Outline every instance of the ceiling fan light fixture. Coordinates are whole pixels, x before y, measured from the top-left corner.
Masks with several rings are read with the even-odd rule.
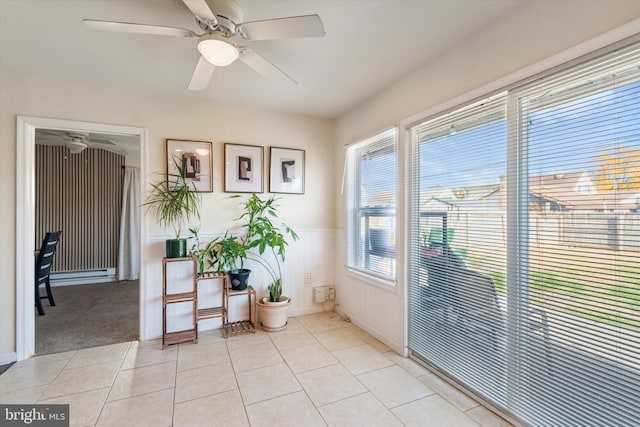
[[[224,38],[224,36],[217,34],[208,34],[201,37],[198,41],[197,49],[206,60],[215,66],[221,67],[229,65],[239,58],[239,52],[238,48]]]
[[[88,147],[88,144],[84,142],[78,138],[72,138],[71,140],[66,143],[66,145],[69,150],[71,154],[78,154]]]

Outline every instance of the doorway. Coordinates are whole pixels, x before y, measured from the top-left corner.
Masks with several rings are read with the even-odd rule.
[[[137,139],[140,152],[140,194],[144,194],[145,182],[145,167],[147,136],[147,129],[141,128],[65,120],[19,116],[17,129],[16,202],[16,344],[17,360],[23,360],[35,353],[35,339],[34,278],[33,259],[35,237],[35,148],[36,130],[43,129],[66,132],[85,133],[94,133],[129,136]],[[140,269],[138,336],[144,338],[145,301],[142,297],[145,293],[144,268]],[[145,229],[140,227],[140,260],[144,259]]]
[[[35,249],[39,248],[46,233],[61,231],[50,273],[52,300],[46,294],[35,318],[36,339],[35,354],[41,355],[132,341],[139,338],[139,259],[140,198],[139,173],[140,155],[139,138],[135,136],[88,132],[75,132],[36,128],[35,205]]]

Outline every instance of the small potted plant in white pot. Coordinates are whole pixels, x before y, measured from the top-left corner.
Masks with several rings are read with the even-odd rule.
[[[166,239],[166,257],[171,258],[185,257],[187,253],[187,238],[181,238],[181,230],[191,218],[199,219],[201,198],[194,185],[188,183],[186,175],[186,167],[180,159],[174,157],[177,173],[168,174],[167,179],[152,185],[152,189],[144,205],[156,212],[158,223],[163,226],[173,228],[175,233],[175,239]]]

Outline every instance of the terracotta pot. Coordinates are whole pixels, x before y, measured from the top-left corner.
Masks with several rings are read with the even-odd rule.
[[[257,305],[259,306],[260,320],[262,329],[268,332],[274,332],[282,330],[287,327],[288,309],[292,302],[291,298],[282,295],[279,302],[270,302],[269,297],[265,297],[257,301]]]

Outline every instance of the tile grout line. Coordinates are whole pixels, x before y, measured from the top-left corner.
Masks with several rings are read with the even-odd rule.
[[[173,394],[173,400],[171,420],[171,426],[175,425],[176,399],[177,383],[179,371],[178,368],[181,345],[179,342],[176,350],[175,371],[174,381]],[[161,351],[164,351],[164,348],[161,347]],[[199,333],[196,329],[196,335]],[[196,326],[197,329],[197,323]]]
[[[282,354],[280,350],[275,343],[273,343],[276,349],[284,361],[287,367],[294,377],[301,388],[301,390],[305,395],[309,401],[313,406],[316,412],[320,417],[326,426],[329,426],[329,424],[322,414],[318,407],[309,395],[307,391],[301,383],[297,375],[293,372],[286,359]],[[296,319],[302,326],[313,338],[320,345],[324,347],[322,343],[318,340],[314,333],[309,330],[299,319]],[[269,337],[272,342],[274,341]]]
[[[228,337],[224,338],[224,342],[228,357],[229,357],[229,362],[231,366],[231,369],[234,375],[234,379],[236,384],[236,389],[240,398],[248,425],[251,426],[251,421],[249,417],[246,404],[244,398],[240,389],[237,374],[239,374],[235,371],[233,361],[228,344]]]
[[[332,351],[327,348],[322,342],[321,343],[313,332],[309,331],[316,340],[318,340],[322,346],[337,360],[339,365],[340,365],[356,379],[363,387],[365,391],[349,397],[347,398],[337,400],[334,402],[329,402],[320,406],[316,405],[303,387],[303,390],[326,424],[328,425],[327,420],[323,417],[319,408],[366,394],[368,393],[376,399],[400,424],[404,425],[404,423],[388,408],[386,406],[360,379],[343,364],[343,362],[334,355],[334,351],[338,351],[352,348],[360,346],[356,345]],[[367,345],[372,348],[377,352],[384,356],[385,355],[363,340],[364,344],[361,345]],[[360,375],[382,369],[387,368],[388,367],[383,367],[361,373]],[[322,369],[327,367],[323,367],[304,372],[310,372],[316,370]],[[394,365],[396,365],[395,361],[391,360],[388,358]],[[331,322],[335,316],[335,315],[331,316]],[[299,383],[299,381],[295,373],[294,375]],[[341,322],[344,318],[340,315]],[[327,332],[331,332],[334,330],[324,331]],[[345,329],[344,327],[336,329]],[[334,366],[333,364],[328,366]]]
[[[81,349],[76,351],[72,357],[67,360],[65,365],[50,383],[46,385],[46,386],[37,402],[42,401],[42,397],[48,389],[62,373],[65,369],[68,372],[74,370],[86,368],[94,366],[103,365],[116,362],[118,360],[95,363],[78,367],[74,367],[68,368],[68,366],[79,351],[83,350],[85,349]],[[124,358],[123,358],[119,366],[115,376],[112,381],[110,386],[100,387],[99,388],[65,394],[58,396],[53,396],[48,399],[58,399],[67,396],[105,388],[109,387],[111,389],[119,372],[123,362]],[[130,342],[128,342],[127,350],[125,352],[125,358],[128,350],[130,346]],[[117,344],[109,344],[112,345],[119,345],[125,343],[119,343]],[[98,348],[96,347],[90,347],[93,348]]]
[[[131,347],[131,342],[129,342],[127,349],[124,353],[124,356],[114,377],[109,387],[109,391],[106,395],[101,407],[96,418],[94,425],[97,425],[104,411],[105,406],[107,405],[108,399],[113,389],[113,386],[118,376],[121,371],[122,366]]]
[[[397,420],[401,425],[405,425],[396,415],[396,414],[381,401],[372,390],[369,389],[358,377],[358,375],[362,375],[368,373],[376,371],[390,367],[388,366],[382,367],[363,372],[357,375],[352,372],[344,365],[342,361],[335,356],[334,352],[366,345],[380,354],[394,364],[390,366],[399,366],[396,362],[384,355],[384,353],[378,350],[367,342],[363,340],[363,344],[352,346],[331,351],[321,343],[329,353],[333,355],[337,359],[339,364],[346,370],[363,386],[366,391],[357,394],[344,399],[341,399],[334,402],[330,402],[320,407],[322,407],[359,396],[366,394],[370,394],[373,398],[381,404],[383,408],[389,412],[393,418]],[[339,315],[341,321],[345,321],[343,317]],[[319,413],[319,407],[314,404]],[[359,335],[358,338],[362,339]],[[345,329],[344,327],[339,329]],[[331,332],[331,330],[325,332]],[[332,319],[336,316],[334,315]],[[313,334],[316,339],[315,334]]]

